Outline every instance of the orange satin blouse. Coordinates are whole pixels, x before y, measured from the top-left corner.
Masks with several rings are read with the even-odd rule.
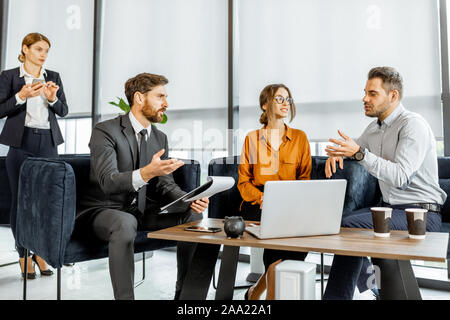
[[[244,201],[250,202],[253,204],[261,204],[261,196],[264,194],[255,186],[263,186],[266,181],[283,180],[309,180],[310,178],[312,163],[309,142],[306,135],[303,131],[291,128],[286,125],[286,130],[281,143],[278,149],[273,148],[267,138],[267,130],[264,128],[250,132],[246,137],[242,150],[239,167],[239,179],[237,187]]]

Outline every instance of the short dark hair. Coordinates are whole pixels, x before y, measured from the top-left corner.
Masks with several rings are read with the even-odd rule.
[[[165,76],[147,73],[141,73],[132,78],[128,79],[125,84],[125,94],[129,103],[130,107],[133,105],[133,98],[135,93],[138,92],[144,94],[158,86],[165,85],[168,83],[168,79]]]
[[[383,66],[385,67],[376,67],[371,69],[368,74],[368,80],[375,78],[380,78],[383,83],[383,87],[387,93],[391,92],[393,90],[397,90],[399,93],[399,100],[401,100],[403,96],[403,80],[399,72],[395,69],[391,67]]]

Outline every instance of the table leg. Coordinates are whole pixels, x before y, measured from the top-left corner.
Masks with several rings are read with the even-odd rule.
[[[401,260],[379,259],[372,258],[373,265],[378,266],[381,274],[381,282],[379,290],[380,292],[380,298],[383,300],[422,300],[418,284],[413,271],[411,264],[409,260]]]
[[[180,300],[206,300],[207,295],[215,266],[220,248],[220,245],[197,243],[196,248],[180,294]]]
[[[321,253],[321,264],[320,268],[321,280],[321,298],[323,301],[324,287],[324,255],[325,254]]]
[[[236,246],[224,246],[222,256],[218,282],[215,299],[218,300],[232,300],[233,296],[236,274],[237,267],[240,247]]]

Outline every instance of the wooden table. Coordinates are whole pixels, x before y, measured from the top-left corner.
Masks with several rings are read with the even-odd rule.
[[[380,267],[381,278],[382,298],[389,299],[421,299],[420,292],[409,260],[417,260],[446,262],[449,233],[443,233],[427,232],[425,240],[417,240],[409,239],[407,231],[391,231],[390,238],[381,238],[375,237],[372,229],[361,229],[341,228],[341,232],[336,235],[273,239],[260,240],[245,232],[241,239],[228,239],[223,231],[218,233],[202,233],[183,230],[188,225],[198,225],[223,228],[223,219],[207,219],[148,233],[149,238],[180,241],[197,243],[197,248],[180,296],[181,299],[206,299],[207,294],[221,245],[224,245],[216,295],[217,300],[227,300],[232,299],[239,251],[240,246],[292,251],[330,253],[349,256],[372,257],[372,262]]]

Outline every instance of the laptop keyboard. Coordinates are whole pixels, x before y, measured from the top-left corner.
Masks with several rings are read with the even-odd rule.
[[[246,229],[245,230],[251,234],[257,237],[261,236],[260,235],[260,226],[246,226]]]

